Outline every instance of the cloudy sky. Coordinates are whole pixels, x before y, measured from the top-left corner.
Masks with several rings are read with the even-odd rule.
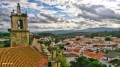
[[[120,0],[19,0],[23,14],[26,10],[27,11],[29,18],[28,16],[29,24],[29,29],[32,31],[36,31],[53,30],[78,30],[92,28],[106,27],[111,28],[120,28]],[[16,10],[16,6],[18,2],[18,0],[0,0],[0,29],[3,30],[7,30],[7,28],[10,28],[10,14],[13,9]]]

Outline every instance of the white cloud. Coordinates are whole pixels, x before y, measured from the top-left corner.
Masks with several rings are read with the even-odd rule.
[[[120,0],[33,0],[38,2],[28,2],[28,0],[20,0],[20,3],[23,8],[28,9],[28,8],[34,10],[38,10],[38,14],[35,15],[34,13],[28,14],[29,24],[30,29],[84,29],[91,28],[102,27],[106,27],[119,28],[120,26],[119,22],[117,21],[120,21]],[[2,4],[2,8],[4,8],[3,12],[9,14],[13,10],[11,9],[16,9],[17,1],[15,0],[0,0],[0,4]],[[10,25],[7,24],[10,19],[6,19],[2,17],[1,21],[3,24],[3,20],[5,23],[5,27]],[[9,5],[4,5],[1,3],[6,3]],[[54,9],[49,9],[51,7]],[[46,5],[42,4],[45,3]],[[7,21],[7,22],[4,21],[8,20]],[[61,10],[56,10],[59,9]]]

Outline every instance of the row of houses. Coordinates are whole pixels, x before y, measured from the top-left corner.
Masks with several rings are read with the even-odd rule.
[[[113,64],[112,61],[117,60],[115,59],[120,60],[120,52],[116,52],[115,50],[120,48],[119,45],[120,47],[119,43],[120,45],[120,41],[117,37],[116,39],[114,36],[112,41],[105,41],[103,37],[99,38],[101,37],[89,38],[81,37],[83,38],[77,37],[73,38],[66,39],[63,41],[61,41],[57,44],[61,44],[64,45],[65,50],[64,51],[64,55],[68,58],[68,62],[72,61],[73,59],[74,61],[73,57],[81,56],[85,56],[89,58],[93,58],[98,60],[105,64],[109,67],[119,66],[120,64],[120,63],[116,64]]]

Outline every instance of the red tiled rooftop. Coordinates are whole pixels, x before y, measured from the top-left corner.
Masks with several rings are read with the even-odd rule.
[[[71,49],[64,51],[67,52],[74,52],[79,53],[80,49],[76,48],[78,49],[74,48],[76,49]]]
[[[97,48],[101,48],[106,47],[104,45],[101,45],[97,46]]]
[[[120,39],[113,39],[112,42],[120,43]]]
[[[99,59],[105,55],[106,54],[101,52],[96,54],[97,53],[90,52],[86,50],[84,50],[84,54],[90,57],[95,59]]]
[[[5,67],[45,67],[45,66],[47,62],[47,58],[44,57],[42,53],[39,52],[28,46],[24,47],[14,47],[4,48],[0,48],[0,66]]]
[[[73,52],[79,53],[80,51],[80,49],[74,49]]]
[[[74,50],[70,49],[72,50],[67,50],[64,52],[72,52]]]

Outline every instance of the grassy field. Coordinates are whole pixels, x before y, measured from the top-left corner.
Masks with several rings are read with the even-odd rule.
[[[4,45],[4,44],[0,44],[0,48],[5,46]]]

